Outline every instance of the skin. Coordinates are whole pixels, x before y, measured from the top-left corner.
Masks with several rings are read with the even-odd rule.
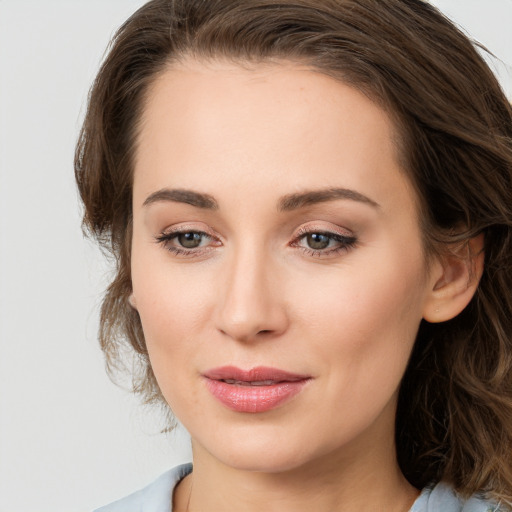
[[[475,288],[468,284],[469,267],[458,260],[427,261],[423,248],[417,199],[398,158],[395,129],[386,112],[354,88],[292,63],[245,65],[216,61],[206,63],[188,60],[172,66],[158,77],[150,88],[139,133],[133,192],[132,304],[140,314],[152,366],[165,399],[192,436],[194,474],[184,479],[175,492],[174,509],[201,511],[282,511],[408,510],[418,493],[402,476],[395,457],[394,428],[397,393],[421,319],[440,322],[454,316],[467,304]],[[226,364],[246,369],[267,365],[312,377],[299,394],[272,411],[257,414],[235,412],[225,407],[207,391],[201,373]],[[352,190],[368,199],[353,196],[328,200],[280,211],[284,196],[329,188]],[[218,204],[215,209],[188,204],[163,190],[186,190],[208,195]],[[183,232],[201,232],[199,246],[182,255],[171,251],[183,248],[183,237],[157,241],[177,229]],[[306,233],[334,233],[352,241],[345,244],[328,237],[328,248],[312,251]]]

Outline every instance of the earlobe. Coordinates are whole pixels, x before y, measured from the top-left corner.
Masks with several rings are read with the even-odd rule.
[[[483,233],[471,239],[458,250],[440,258],[436,265],[432,274],[432,287],[424,306],[423,318],[428,322],[437,323],[449,320],[456,316],[468,305],[477,289],[484,267],[484,237]]]
[[[128,300],[128,302],[133,309],[137,310],[136,301],[133,292],[129,295]]]

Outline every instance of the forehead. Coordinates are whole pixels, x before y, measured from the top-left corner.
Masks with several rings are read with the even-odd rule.
[[[356,89],[323,74],[290,62],[246,64],[218,61],[200,62],[191,60],[169,66],[152,84],[146,97],[140,129],[135,170],[135,194],[140,194],[139,203],[146,195],[163,186],[190,188],[202,187],[202,191],[216,195],[215,187],[220,184],[244,184],[269,193],[288,193],[297,190],[333,186],[343,186],[370,192],[380,188],[379,195],[411,194],[397,157],[398,149],[395,126],[384,110]]]
[[[155,128],[158,122],[161,129],[165,123],[170,128],[174,118],[180,127],[178,135],[187,133],[186,129],[193,128],[194,138],[199,140],[202,135],[214,136],[210,129],[230,126],[241,130],[240,137],[257,132],[261,137],[263,129],[269,134],[282,129],[293,129],[295,135],[316,135],[321,127],[324,136],[328,133],[334,136],[349,137],[352,131],[354,136],[359,135],[355,130],[344,131],[344,127],[356,117],[358,124],[372,135],[393,143],[397,140],[393,123],[385,111],[357,90],[316,70],[293,62],[285,61],[254,63],[238,63],[220,60],[208,61],[186,60],[169,66],[150,84],[143,110],[143,126],[149,123]],[[340,123],[340,115],[344,118],[345,124]]]

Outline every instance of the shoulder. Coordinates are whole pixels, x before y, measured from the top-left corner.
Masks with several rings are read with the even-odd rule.
[[[458,495],[454,489],[447,483],[441,482],[435,485],[427,487],[423,490],[411,509],[410,512],[507,512],[496,503],[478,495],[474,495],[467,500]]]
[[[192,464],[183,464],[172,469],[164,473],[153,482],[144,488],[110,504],[95,510],[94,512],[133,512],[167,512],[172,511],[172,497],[173,491],[178,482],[192,471]]]

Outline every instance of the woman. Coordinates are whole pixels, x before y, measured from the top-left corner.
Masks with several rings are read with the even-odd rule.
[[[497,82],[469,41],[432,6],[420,0],[238,0],[234,1],[154,0],[142,7],[121,27],[95,82],[77,150],[76,175],[85,210],[84,225],[116,258],[117,272],[103,302],[100,341],[112,369],[126,345],[136,352],[141,371],[134,376],[134,389],[148,402],[165,403],[191,434],[194,464],[173,469],[147,488],[100,510],[189,511],[315,510],[464,511],[506,510],[512,499],[511,437],[512,433],[511,345],[512,325],[512,110]]]

